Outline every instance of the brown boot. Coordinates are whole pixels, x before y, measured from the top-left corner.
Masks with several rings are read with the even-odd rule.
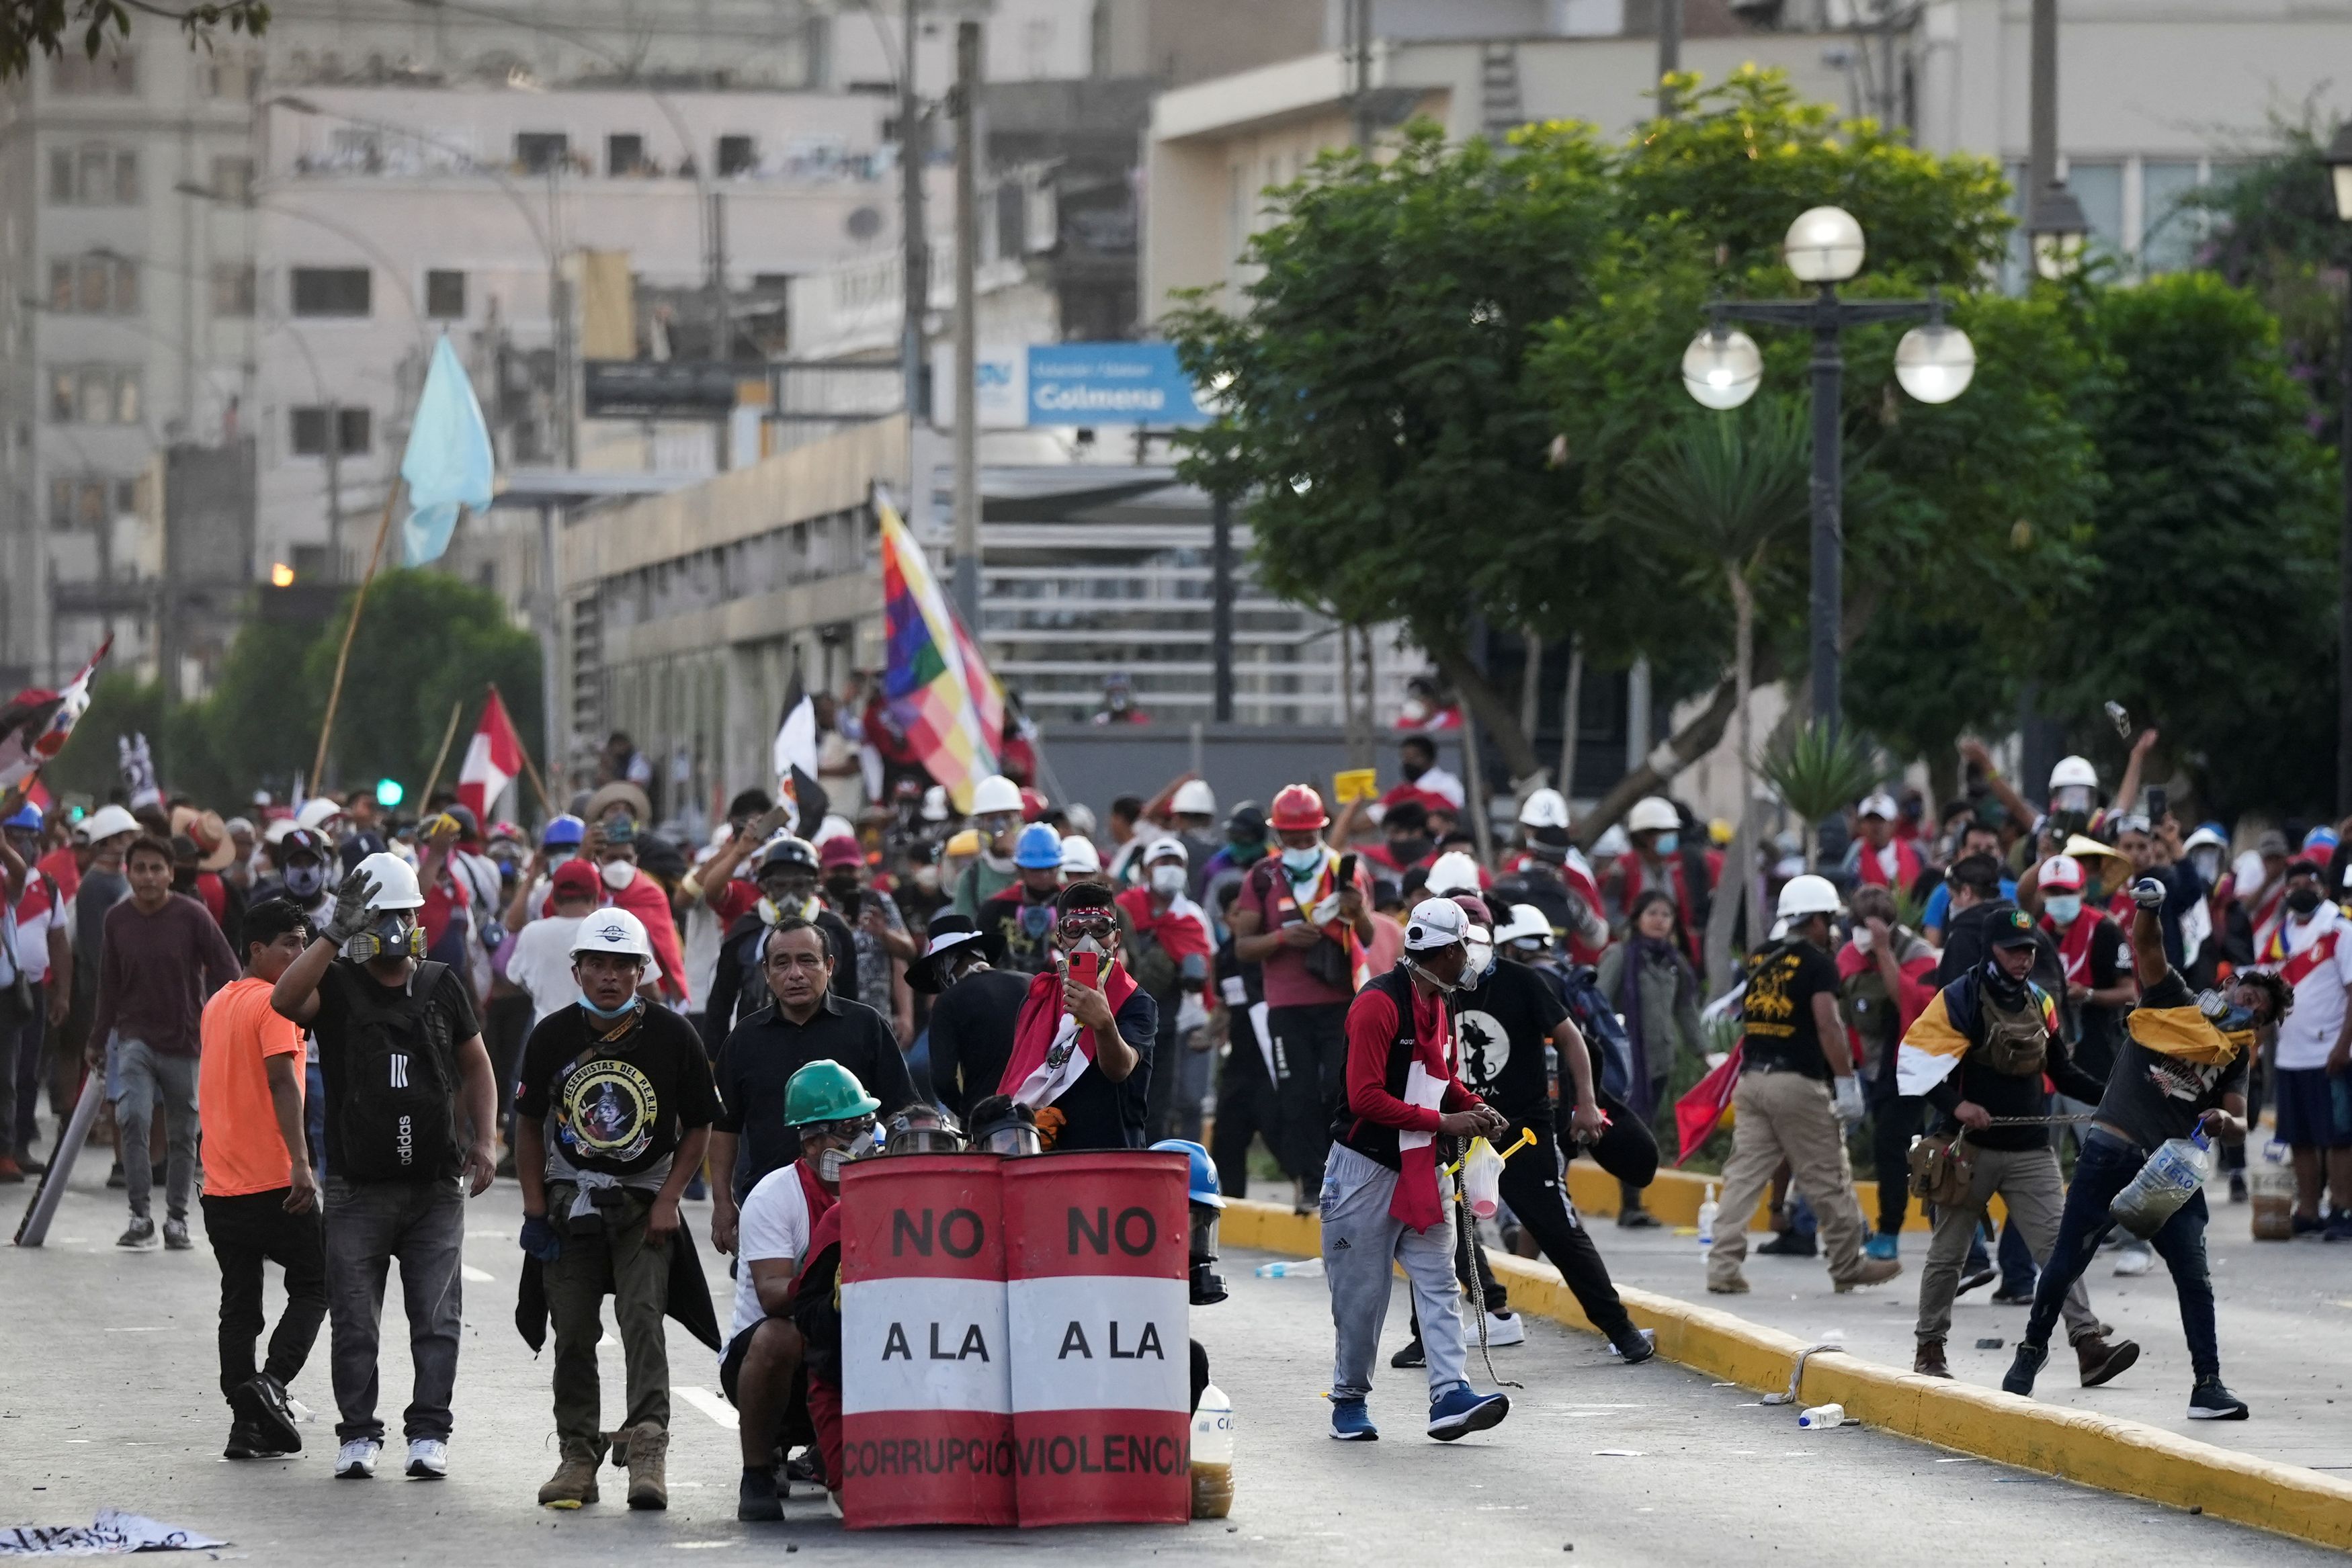
[[[599,1461],[595,1456],[566,1454],[553,1477],[540,1489],[537,1500],[541,1507],[563,1510],[574,1510],[599,1500],[596,1476]]]
[[[1917,1342],[1914,1368],[1915,1374],[1948,1379],[1952,1375],[1947,1364],[1945,1341],[1938,1339],[1923,1339]]]
[[[626,1501],[632,1510],[667,1510],[666,1457],[670,1437],[666,1428],[648,1419],[629,1429],[628,1456],[629,1484]]]
[[[2077,1354],[2081,1387],[2089,1388],[2104,1385],[2130,1368],[2137,1360],[2140,1349],[2134,1341],[2125,1340],[2112,1343],[2095,1332],[2073,1343]]]
[[[1899,1260],[1864,1258],[1861,1260],[1853,1276],[1833,1281],[1836,1293],[1845,1293],[1856,1289],[1883,1283],[1902,1274],[1902,1266]]]

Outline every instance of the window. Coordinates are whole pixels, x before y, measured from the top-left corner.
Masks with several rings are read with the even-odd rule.
[[[219,262],[213,265],[211,272],[212,311],[217,318],[249,318],[255,315],[257,296],[255,265],[250,262]]]
[[[109,53],[93,60],[77,49],[69,47],[51,61],[51,90],[62,95],[134,95],[137,89],[135,55],[121,52]]]
[[[53,204],[110,205],[134,205],[140,199],[139,166],[136,152],[93,144],[72,148],[52,148],[49,162],[49,198]]]
[[[2090,227],[2092,246],[2108,256],[2120,257],[2126,253],[2123,220],[2123,165],[2118,162],[2092,162],[2069,160],[2065,179],[2067,185],[2079,201]]]
[[[758,162],[753,137],[746,135],[728,135],[718,138],[716,153],[717,173],[722,178],[757,173]]]
[[[2143,162],[2143,233],[2140,256],[2142,267],[2150,273],[2181,270],[2192,266],[2198,250],[2207,235],[2206,213],[2184,203],[2199,184],[2199,165],[2194,162],[2162,162],[2151,160]]]
[[[425,277],[425,304],[427,317],[438,319],[461,319],[466,314],[466,274],[457,270],[428,270]]]
[[[212,162],[211,191],[223,202],[239,204],[250,204],[255,168],[252,159],[235,157],[216,157]]]
[[[371,271],[367,268],[296,267],[291,273],[291,306],[295,317],[324,317],[365,318],[371,314]]]
[[[57,313],[84,315],[128,315],[139,310],[138,264],[128,257],[94,255],[51,261],[49,309]]]
[[[327,450],[330,408],[312,406],[293,408],[291,415],[292,453],[299,456],[325,456]],[[370,451],[371,411],[362,408],[338,407],[332,410],[338,436],[337,450],[340,455],[360,455]]]
[[[213,99],[251,99],[260,81],[262,68],[258,57],[234,55],[226,52],[216,52],[202,68],[206,94]]]
[[[562,132],[517,132],[515,139],[515,161],[524,172],[542,174],[560,168],[568,158],[568,136]]]
[[[49,523],[53,530],[94,529],[102,526],[109,516],[110,491],[114,492],[118,510],[130,509],[119,504],[126,486],[135,495],[135,481],[112,481],[87,475],[53,477],[51,486]]]
[[[51,373],[50,413],[53,423],[137,424],[142,419],[141,372],[137,367],[100,365],[57,367]]]
[[[616,177],[630,176],[645,173],[647,170],[643,136],[635,134],[615,134],[607,137],[607,174]]]

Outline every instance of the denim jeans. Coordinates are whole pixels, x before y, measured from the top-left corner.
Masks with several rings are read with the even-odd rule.
[[[2045,1347],[2067,1291],[2087,1267],[2112,1225],[2108,1206],[2139,1172],[2147,1157],[2137,1149],[2095,1128],[2085,1137],[2060,1223],[2058,1238],[2038,1282],[2023,1343]],[[2208,1272],[2204,1239],[2209,1212],[2202,1191],[2192,1194],[2150,1240],[2172,1275],[2194,1375],[2200,1379],[2219,1375],[2219,1364],[2214,1299]]]
[[[226,1197],[204,1196],[201,1202],[206,1233],[223,1275],[218,1336],[222,1391],[225,1396],[254,1377],[257,1342],[265,1324],[264,1264],[274,1261],[283,1268],[286,1304],[270,1339],[264,1370],[281,1384],[290,1384],[305,1364],[328,1309],[321,1218],[317,1212],[292,1215],[284,1209],[287,1188]]]
[[[403,1422],[406,1437],[448,1438],[453,1422],[450,1408],[461,1334],[461,1257],[467,1204],[461,1181],[353,1183],[331,1176],[325,1185],[325,1223],[332,1383],[339,1410],[338,1440],[383,1437],[384,1427],[376,1416],[379,1343],[383,1298],[392,1260],[400,1264],[414,1373],[413,1395]]]
[[[156,1112],[163,1113],[167,1131],[166,1206],[169,1218],[184,1219],[194,1185],[197,1149],[198,1113],[198,1058],[156,1051],[145,1042],[116,1035],[113,1047],[120,1090],[116,1099],[120,1157],[124,1170],[130,1212],[140,1217],[150,1216],[152,1174],[150,1151],[150,1129]]]

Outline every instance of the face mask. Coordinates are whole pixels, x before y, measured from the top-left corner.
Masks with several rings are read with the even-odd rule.
[[[1164,863],[1151,867],[1150,873],[1150,885],[1153,893],[1171,897],[1183,892],[1187,882],[1186,869],[1181,865]]]
[[[1851,938],[1852,945],[1857,953],[1867,955],[1872,951],[1874,940],[1874,933],[1867,926],[1858,926],[1853,931]]]
[[[1400,762],[1400,771],[1407,781],[1415,781],[1427,771],[1429,766],[1417,760]]]
[[[816,1168],[820,1181],[828,1186],[837,1186],[841,1178],[843,1169],[852,1157],[848,1151],[829,1147],[819,1154]]]
[[[1428,704],[1417,695],[1406,699],[1401,706],[1401,716],[1411,724],[1418,725],[1428,716],[1430,710]]]
[[[2202,846],[2191,852],[2190,859],[2200,878],[2210,888],[2218,880],[2221,851],[2213,846]]]
[[[2079,894],[2052,894],[2045,899],[2045,911],[2053,923],[2063,927],[2071,925],[2082,914],[2083,901]]]
[[[1427,857],[1433,846],[1433,839],[1425,835],[1414,837],[1397,837],[1389,840],[1389,848],[1393,858],[1402,864],[1411,864]]]
[[[912,878],[918,886],[927,891],[935,891],[940,882],[940,872],[935,865],[920,865],[915,871]]]
[[[2022,979],[2013,978],[2003,969],[1997,956],[1988,958],[1983,968],[1984,985],[1987,993],[2004,1005],[2014,1006],[2025,996],[2025,983]]]
[[[600,874],[607,887],[616,892],[625,889],[632,884],[637,874],[637,866],[623,859],[605,862]]]
[[[324,886],[324,872],[322,867],[313,862],[290,865],[286,868],[283,878],[284,884],[289,895],[301,900],[314,899]]]
[[[1658,834],[1654,843],[1655,852],[1662,857],[1675,853],[1679,846],[1679,837],[1676,831],[1665,831]]]
[[[1490,942],[1480,941],[1474,938],[1465,943],[1466,958],[1464,973],[1465,984],[1474,984],[1481,982],[1493,972],[1496,960],[1495,950]]]
[[[1285,849],[1282,853],[1283,865],[1294,877],[1300,878],[1318,873],[1324,867],[1326,852],[1322,846],[1315,845],[1301,849]]]
[[[2321,901],[2320,895],[2316,888],[2300,887],[2289,892],[2285,897],[2285,902],[2290,910],[2301,916],[2308,916],[2317,908]]]
[[[639,1005],[639,999],[633,996],[620,1007],[609,1009],[600,1007],[583,990],[577,994],[577,1004],[585,1011],[596,1019],[609,1022],[616,1020],[627,1015]]]

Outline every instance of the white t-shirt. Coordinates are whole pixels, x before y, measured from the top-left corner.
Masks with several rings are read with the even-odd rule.
[[[797,1262],[805,1258],[814,1225],[797,1162],[771,1172],[751,1190],[740,1210],[735,1298],[729,1343],[768,1315],[761,1307],[751,1265],[754,1261],[790,1259]]]
[[[2352,985],[2352,923],[2335,904],[2323,902],[2308,922],[2299,922],[2290,914],[2281,920],[2277,939],[2285,951],[2286,962],[2276,967],[2284,970],[2316,945],[2332,942],[2331,952],[2294,981],[2294,1005],[2279,1027],[2275,1063],[2280,1070],[2323,1069],[2342,1029],[2347,1007],[2347,987]]]
[[[573,971],[572,953],[577,930],[586,916],[551,915],[530,921],[513,938],[513,949],[507,961],[507,977],[531,996],[534,1007],[533,1025],[551,1012],[576,1001],[579,988]],[[646,985],[657,982],[662,973],[657,959],[647,958],[643,978]]]

